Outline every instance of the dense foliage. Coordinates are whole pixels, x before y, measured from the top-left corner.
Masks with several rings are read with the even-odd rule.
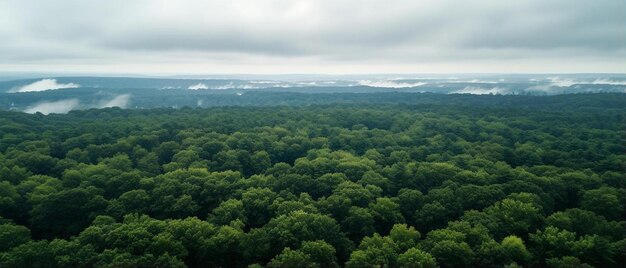
[[[560,105],[567,96],[545,97],[543,110],[512,106],[503,108],[480,105],[484,101],[508,101],[516,97],[485,96],[465,105],[350,104],[297,107],[228,107],[203,109],[91,110],[46,116],[0,111],[0,266],[7,267],[294,267],[438,267],[507,267],[530,266],[569,267],[584,266],[617,267],[626,261],[626,194],[623,96],[617,94],[620,105],[600,105],[617,101],[614,95],[592,95],[599,105],[589,108]]]

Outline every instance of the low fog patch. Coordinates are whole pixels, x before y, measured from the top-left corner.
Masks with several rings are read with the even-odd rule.
[[[484,95],[493,94],[491,95],[500,94],[506,94],[508,93],[508,89],[497,87],[489,88],[477,87],[473,87],[469,86],[462,89],[451,92],[448,94],[469,94],[480,95]]]
[[[591,84],[602,85],[619,85],[626,86],[626,81],[620,81],[608,79],[597,79],[592,82],[591,83]]]
[[[462,83],[479,84],[496,84],[504,81],[493,81],[474,79],[470,79],[472,80],[464,80],[446,81],[449,83]]]
[[[375,81],[369,80],[360,80],[357,84],[371,87],[390,88],[405,88],[416,87],[424,85],[428,84],[424,82],[415,82],[411,83],[407,82],[400,82],[392,80],[379,80]]]
[[[190,90],[201,90],[208,89],[208,86],[206,84],[202,83],[198,83],[193,85],[192,85],[187,88]]]
[[[10,92],[14,93],[21,92],[39,92],[41,91],[52,90],[70,88],[77,88],[81,86],[74,83],[69,83],[65,84],[61,83],[58,83],[56,79],[43,79],[38,81],[37,81],[27,85],[12,89]]]
[[[42,102],[33,105],[25,109],[24,112],[33,114],[34,113],[39,112],[46,115],[52,113],[63,114],[68,112],[78,107],[79,103],[78,99],[67,99],[58,101]]]
[[[116,107],[125,108],[127,107],[130,100],[130,94],[123,94],[117,96],[110,100],[100,102],[98,106],[99,108],[103,108]]]
[[[572,79],[563,79],[559,77],[549,77],[548,79],[550,82],[550,86],[563,87],[569,87],[573,85],[577,84],[579,83]]]

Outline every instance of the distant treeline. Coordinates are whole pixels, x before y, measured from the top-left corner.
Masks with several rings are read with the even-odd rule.
[[[0,93],[0,109],[21,111],[30,106],[44,102],[49,102],[72,99],[77,99],[80,103],[79,109],[86,109],[98,107],[99,103],[121,95],[129,95],[129,102],[122,108],[149,108],[172,107],[176,108],[189,107],[244,106],[293,106],[343,103],[374,104],[388,103],[393,104],[446,104],[468,106],[478,106],[508,108],[548,109],[569,108],[607,108],[616,109],[623,108],[626,103],[626,94],[620,93],[569,94],[552,96],[520,95],[490,95],[448,94],[408,92],[404,90],[397,90],[393,92],[382,92],[378,89],[362,87],[345,88],[345,92],[325,92],[323,88],[309,88],[310,92],[296,92],[237,90],[200,90],[196,91],[176,90],[134,89],[130,90],[89,88],[69,89],[23,93]],[[334,91],[338,88],[327,88]]]

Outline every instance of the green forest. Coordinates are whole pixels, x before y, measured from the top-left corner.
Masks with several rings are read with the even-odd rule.
[[[419,104],[383,102],[310,104],[290,106],[240,106],[172,109],[168,108],[124,110],[117,108],[94,109],[47,115],[0,111],[0,267],[486,267],[621,267],[626,261],[626,119],[623,93],[543,97],[511,96],[450,96],[452,103],[441,101]],[[305,99],[315,95],[297,95]]]

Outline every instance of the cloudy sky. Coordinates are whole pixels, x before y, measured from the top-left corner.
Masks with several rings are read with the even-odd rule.
[[[432,1],[404,0],[299,0],[295,1],[273,0],[214,0],[206,1],[110,0],[104,1],[72,0],[39,1],[23,0],[1,0],[0,5],[0,72],[53,72],[163,74],[288,73],[317,73],[338,74],[361,73],[480,73],[523,72],[537,73],[578,72],[626,72],[626,0],[535,0],[513,1],[486,0],[464,1],[440,0]]]

